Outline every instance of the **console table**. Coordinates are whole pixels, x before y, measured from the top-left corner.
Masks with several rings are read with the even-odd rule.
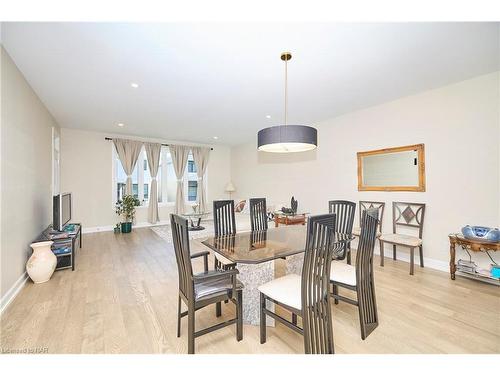
[[[291,215],[290,214],[276,213],[275,211],[274,216],[275,227],[279,227],[279,224],[288,225],[305,225],[306,219],[306,213]]]
[[[53,231],[52,226],[50,226],[41,233],[34,242],[53,241],[51,249],[57,258],[56,270],[66,269],[71,268],[74,272],[75,266],[77,243],[81,249],[82,245],[82,239],[81,230],[82,228],[80,223],[67,224],[63,231]]]
[[[496,243],[479,240],[469,239],[460,234],[449,234],[450,248],[450,271],[451,279],[455,281],[456,265],[455,260],[456,250],[455,248],[457,244],[463,248],[463,249],[475,252],[498,251],[500,250],[500,243]],[[480,280],[493,282],[497,279],[494,278],[488,278],[483,276],[470,274],[469,276]]]

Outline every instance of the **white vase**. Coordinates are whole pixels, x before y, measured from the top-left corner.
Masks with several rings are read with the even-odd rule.
[[[26,269],[28,274],[34,283],[42,283],[48,281],[51,277],[55,269],[57,262],[57,257],[53,253],[51,249],[52,241],[46,241],[42,242],[37,242],[30,245],[33,250],[33,252],[26,265]]]

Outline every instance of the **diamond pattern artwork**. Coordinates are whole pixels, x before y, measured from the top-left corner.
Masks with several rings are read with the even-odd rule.
[[[402,215],[408,225],[413,219],[414,219],[416,215],[410,206],[407,206],[405,210],[402,213]]]

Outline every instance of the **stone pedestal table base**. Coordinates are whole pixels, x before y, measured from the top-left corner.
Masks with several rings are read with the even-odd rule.
[[[258,264],[244,264],[240,263],[236,266],[239,271],[238,278],[244,285],[243,294],[243,320],[244,324],[259,325],[260,321],[260,296],[258,288],[261,285],[274,279],[274,261],[269,261]],[[267,317],[267,326],[274,326],[274,319]],[[274,304],[266,306],[269,310],[274,311]]]

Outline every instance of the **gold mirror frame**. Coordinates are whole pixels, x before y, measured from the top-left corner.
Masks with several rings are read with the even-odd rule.
[[[425,161],[424,144],[415,144],[417,145],[401,146],[403,147],[386,148],[377,150],[361,152],[357,152],[357,164],[358,186],[358,191],[409,191],[424,192],[426,188],[425,181]],[[418,162],[419,186],[367,186],[363,185],[362,157],[380,154],[394,153],[406,151],[411,151],[413,150],[418,152]]]

